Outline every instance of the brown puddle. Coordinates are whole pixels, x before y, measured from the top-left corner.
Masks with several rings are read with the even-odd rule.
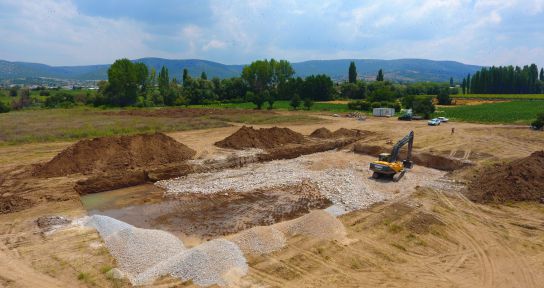
[[[166,230],[185,240],[195,239],[206,240],[221,236],[235,233],[255,226],[268,225],[296,218],[308,213],[312,210],[325,208],[331,205],[330,201],[321,195],[315,186],[309,183],[302,183],[298,185],[255,190],[250,192],[224,192],[212,194],[184,194],[173,197],[163,197],[163,190],[153,185],[149,184],[82,196],[81,200],[89,215],[106,215],[141,228]]]

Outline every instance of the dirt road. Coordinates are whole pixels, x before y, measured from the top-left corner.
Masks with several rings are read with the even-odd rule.
[[[348,245],[299,237],[290,238],[287,248],[271,254],[249,258],[250,272],[240,282],[240,286],[291,287],[373,287],[377,286],[398,287],[537,287],[544,282],[544,275],[538,272],[544,269],[544,209],[541,204],[513,203],[506,205],[487,205],[473,204],[458,192],[421,188],[396,200],[340,216],[353,242]],[[104,272],[116,266],[97,233],[90,231],[68,230],[56,233],[45,233],[37,227],[34,221],[41,215],[63,215],[74,218],[86,214],[77,194],[72,194],[69,185],[78,176],[53,178],[30,184],[23,172],[25,166],[49,160],[71,143],[46,143],[0,147],[0,187],[16,187],[21,194],[40,198],[44,190],[55,197],[41,200],[42,205],[18,212],[0,215],[0,287],[31,287],[38,283],[43,287],[122,287],[130,284],[112,279]],[[415,147],[420,150],[483,163],[524,157],[544,146],[544,136],[523,127],[502,125],[485,125],[465,123],[446,123],[437,127],[429,127],[424,120],[407,122],[384,118],[370,118],[364,121],[320,115],[322,123],[298,125],[279,125],[307,135],[319,127],[335,130],[342,127],[374,131],[374,135],[364,140],[371,144],[384,145],[388,139],[395,141],[411,130],[415,130]],[[239,126],[222,128],[169,133],[172,137],[197,151],[197,157],[213,158],[225,152],[212,144],[235,132]],[[349,162],[344,157],[316,163],[314,169],[320,169]],[[172,279],[161,279],[157,285],[180,284]],[[465,177],[468,172],[454,173],[452,177]],[[451,127],[455,127],[455,134],[451,135]]]

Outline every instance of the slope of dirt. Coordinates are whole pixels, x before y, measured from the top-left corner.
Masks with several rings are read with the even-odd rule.
[[[305,140],[304,136],[287,128],[280,128],[276,127],[268,128],[255,129],[251,127],[244,126],[231,135],[222,140],[215,143],[216,146],[223,148],[239,149],[252,148],[268,149],[275,148],[288,144],[300,144],[306,141]]]
[[[499,202],[510,201],[541,200],[544,196],[544,151],[538,151],[533,153],[528,157],[516,160],[507,164],[496,164],[491,167],[484,169],[469,185],[468,190],[469,192],[468,197],[475,201],[482,202]]]
[[[87,174],[99,172],[112,172],[151,166],[156,165],[160,165],[192,159],[196,152],[185,145],[161,133],[157,133],[149,135],[145,134],[129,136],[113,137],[103,137],[86,140],[81,140],[65,149],[50,161],[42,165],[35,168],[34,174],[38,176],[51,177],[64,176],[77,173]]]

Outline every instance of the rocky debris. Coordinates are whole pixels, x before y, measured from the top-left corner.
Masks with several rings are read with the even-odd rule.
[[[481,172],[477,174],[468,186],[468,198],[474,201],[481,202],[528,201],[540,201],[544,195],[544,151],[537,151],[527,157],[504,164],[503,163],[495,164],[490,167],[483,167]]]
[[[42,216],[38,218],[37,217],[36,223],[39,228],[46,229],[56,226],[66,225],[71,223],[71,220],[63,216]]]
[[[126,278],[125,272],[124,274],[120,269],[116,268],[113,268],[106,272],[106,276],[111,279],[122,279]]]
[[[10,213],[17,212],[30,208],[32,205],[32,201],[28,199],[9,193],[4,193],[0,198],[0,214],[5,214]]]
[[[281,231],[290,236],[301,235],[324,240],[332,240],[343,241],[347,239],[347,233],[343,224],[338,218],[323,210],[315,210],[310,213],[296,219],[276,224],[276,228]]]
[[[286,244],[286,238],[284,234],[276,228],[269,226],[258,226],[243,231],[230,238],[230,240],[239,246],[244,253],[258,255],[270,253],[282,249]]]
[[[319,192],[333,203],[342,207],[345,211],[350,211],[363,208],[386,199],[384,194],[370,190],[364,181],[356,173],[353,169],[330,169],[323,171],[317,171],[309,170],[306,166],[310,160],[305,156],[289,160],[278,160],[260,164],[253,164],[237,169],[228,169],[213,173],[203,173],[191,174],[184,177],[156,182],[158,186],[165,189],[167,193],[199,193],[208,194],[226,191],[247,192],[257,189],[273,188],[285,185],[294,186],[306,181],[317,185]]]
[[[77,173],[87,174],[100,173],[115,173],[122,171],[147,167],[157,166],[184,161],[192,158],[196,152],[185,145],[162,133],[156,133],[154,134],[143,134],[130,136],[110,137],[103,137],[81,140],[65,149],[48,162],[41,165],[36,166],[34,170],[34,175],[45,177],[53,177],[64,176]]]
[[[94,215],[80,220],[83,226],[94,227],[99,232],[111,254],[115,257],[122,271],[121,275],[126,273],[126,275],[133,285],[151,284],[157,278],[168,275],[179,278],[184,281],[192,280],[195,284],[203,286],[218,285],[227,285],[231,279],[226,278],[227,273],[230,277],[234,274],[241,276],[247,273],[248,267],[242,252],[236,244],[223,239],[209,241],[187,250],[180,239],[166,231],[137,228],[131,225],[106,216]]]
[[[306,141],[305,140],[304,136],[287,128],[280,128],[276,127],[268,128],[255,129],[252,127],[243,126],[237,131],[231,135],[220,141],[215,143],[216,146],[223,148],[239,149],[252,148],[268,149],[280,147],[287,144],[300,144]]]

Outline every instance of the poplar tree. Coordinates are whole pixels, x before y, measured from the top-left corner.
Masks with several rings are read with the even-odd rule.
[[[356,67],[354,62],[353,61],[350,63],[349,70],[349,83],[356,83],[357,77]]]

